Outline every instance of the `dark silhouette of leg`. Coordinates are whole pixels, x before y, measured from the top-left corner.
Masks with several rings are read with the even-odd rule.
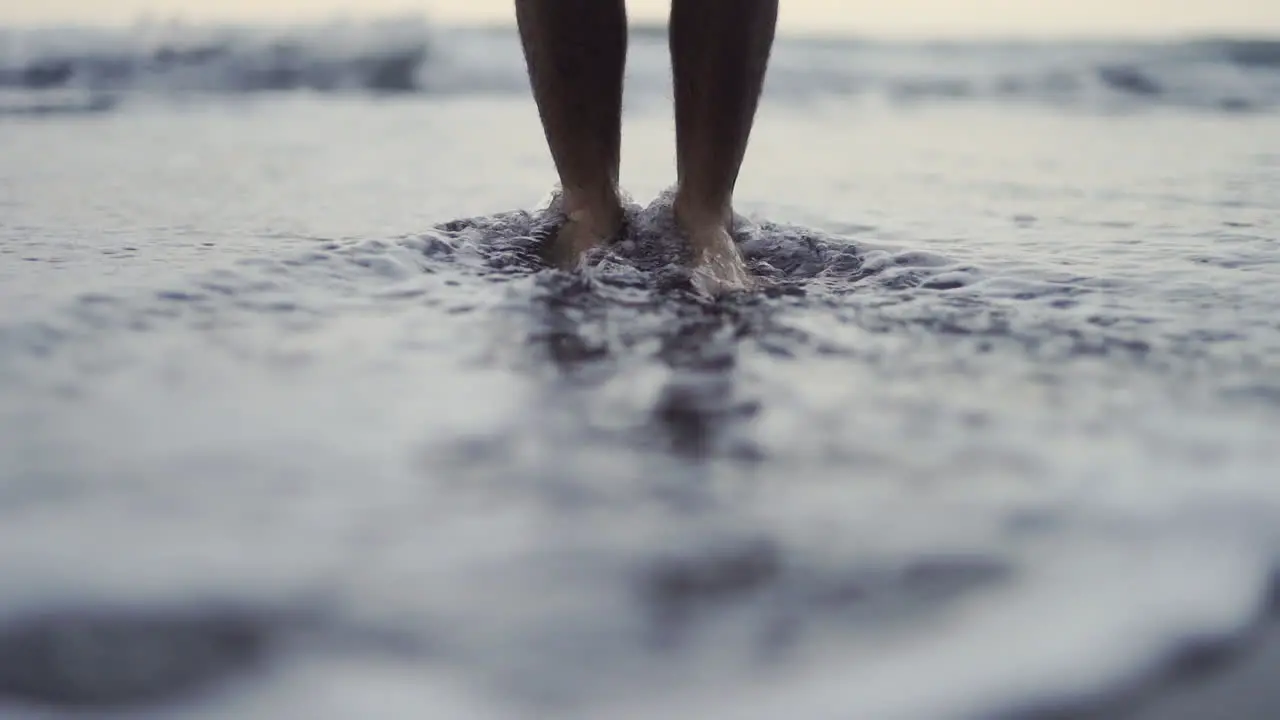
[[[733,219],[732,196],[752,128],[775,35],[778,10],[778,0],[673,0],[670,27],[670,46],[674,76],[677,141],[678,187],[675,210],[677,219],[693,248],[696,286],[710,294],[749,288],[752,283],[744,262],[729,233]]]
[[[618,192],[622,99],[627,40],[626,12],[624,0],[515,0],[516,16],[529,75],[548,145],[560,178],[566,222],[550,246],[552,259],[562,266],[575,266],[583,253],[613,237],[622,223],[622,210]]]

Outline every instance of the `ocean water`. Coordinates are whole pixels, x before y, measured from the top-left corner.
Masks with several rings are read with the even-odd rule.
[[[1280,534],[1280,43],[1235,38],[1133,43],[920,43],[782,38],[738,194],[739,239],[765,290],[712,303],[692,294],[669,216],[673,137],[662,33],[638,27],[629,72],[622,181],[632,199],[630,235],[579,274],[545,270],[536,256],[554,179],[511,29],[461,29],[398,21],[286,29],[158,26],[8,32],[0,37],[0,712],[6,718],[652,718],[657,717],[922,719],[1111,715],[1193,669],[1256,639],[1269,616]]]

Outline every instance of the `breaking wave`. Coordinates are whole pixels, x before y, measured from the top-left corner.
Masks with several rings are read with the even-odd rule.
[[[515,31],[508,28],[470,29],[439,27],[415,18],[374,22],[342,22],[282,28],[142,24],[126,29],[55,28],[0,31],[0,114],[111,110],[119,100],[139,96],[237,95],[306,91],[324,93],[417,95],[526,93],[528,88]],[[1108,110],[1155,106],[1225,111],[1271,111],[1280,106],[1280,40],[1224,39],[1135,43],[1030,42],[903,42],[787,37],[779,41],[771,68],[770,93],[799,100],[864,96],[895,102],[979,100],[1034,102]],[[655,26],[634,32],[627,90],[634,97],[666,97],[670,85],[664,34]]]

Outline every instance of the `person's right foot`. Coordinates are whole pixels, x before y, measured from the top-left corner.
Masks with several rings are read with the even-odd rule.
[[[595,248],[604,245],[614,238],[622,227],[623,212],[619,207],[615,209],[593,211],[581,210],[566,213],[564,224],[557,231],[546,251],[547,260],[558,268],[569,270],[577,268],[585,255]]]

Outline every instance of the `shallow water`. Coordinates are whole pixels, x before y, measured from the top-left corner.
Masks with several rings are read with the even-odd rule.
[[[662,194],[672,175],[668,108],[641,87],[627,117],[623,182],[634,198],[632,238],[580,275],[542,270],[535,253],[551,172],[531,102],[515,92],[369,98],[339,93],[204,97],[135,93],[123,106],[90,114],[17,114],[0,125],[0,700],[13,718],[84,709],[137,716],[319,718],[424,716],[968,718],[1072,707],[1133,688],[1192,649],[1239,639],[1265,612],[1278,549],[1280,444],[1280,127],[1269,114],[1149,104],[1128,109],[956,98],[905,104],[853,94],[767,99],[739,191],[740,239],[767,291],[714,304],[690,294]],[[779,50],[783,69],[806,61],[796,44]]]

